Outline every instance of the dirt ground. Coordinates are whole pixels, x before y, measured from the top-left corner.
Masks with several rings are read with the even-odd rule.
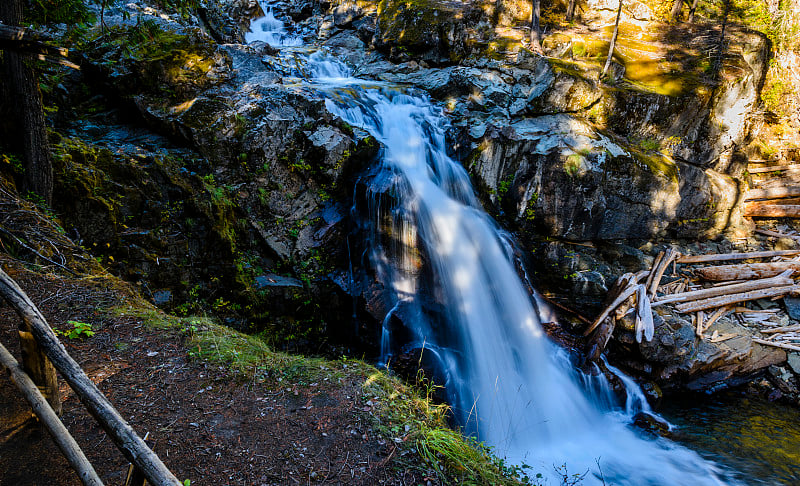
[[[246,380],[222,366],[189,357],[184,335],[177,331],[147,330],[137,318],[109,316],[100,310],[119,302],[120,295],[107,284],[30,272],[0,256],[0,263],[36,303],[52,327],[64,329],[68,319],[91,323],[97,334],[87,339],[62,339],[69,352],[141,436],[149,432],[153,449],[181,481],[191,479],[191,485],[395,484],[400,485],[432,483],[390,439],[380,437],[370,426],[369,407],[363,404],[363,376],[350,376],[340,382],[298,383]],[[0,486],[28,486],[80,485],[79,481],[46,432],[32,419],[29,407],[6,373],[0,373]],[[106,484],[124,484],[128,463],[62,380],[63,420]],[[7,304],[0,301],[0,342],[18,357],[19,349],[16,334],[18,318]]]

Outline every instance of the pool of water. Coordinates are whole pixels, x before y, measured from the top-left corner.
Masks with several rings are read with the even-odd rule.
[[[751,396],[730,392],[712,396],[690,395],[671,398],[657,411],[676,427],[674,440],[684,444],[711,460],[739,471],[742,482],[758,485],[800,485],[800,409],[770,402]]]

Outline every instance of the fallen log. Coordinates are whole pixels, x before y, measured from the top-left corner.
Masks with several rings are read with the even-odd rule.
[[[668,303],[677,303],[697,300],[725,295],[727,295],[766,288],[790,285],[794,282],[787,274],[769,278],[743,282],[726,286],[713,287],[705,289],[668,295],[661,298],[651,304],[652,307],[659,306]]]
[[[778,256],[790,256],[800,254],[800,250],[773,250],[771,251],[765,251],[747,252],[720,254],[688,255],[682,255],[677,258],[677,263],[697,263],[717,261],[727,261]]]
[[[663,276],[670,263],[680,255],[676,250],[669,248],[659,263],[658,266],[653,268],[650,275],[653,276],[652,281],[647,288],[650,299],[654,298]]]
[[[774,342],[757,338],[752,338],[752,341],[764,345],[771,346],[784,349],[796,351],[800,351],[800,346],[796,345],[792,345],[784,343]]]
[[[606,300],[609,302],[601,313],[584,332],[583,336],[588,336],[603,320],[623,302],[636,292],[637,288],[637,280],[635,275],[628,273],[619,277],[610,291]]]
[[[782,238],[788,238],[798,240],[800,240],[800,235],[792,235],[781,233],[775,231],[763,229],[758,228],[753,232],[771,237]],[[800,200],[797,201],[800,203]]]
[[[754,168],[748,168],[747,171],[751,174],[763,173],[767,173],[779,171],[791,171],[800,170],[800,164],[783,164],[779,165],[769,166]]]
[[[777,296],[781,296],[800,291],[800,285],[789,285],[783,287],[763,289],[711,298],[707,299],[680,304],[675,307],[678,312],[685,313],[691,313],[703,310],[725,306],[731,304],[748,301]]]
[[[646,280],[645,285],[648,289],[649,288],[655,275],[655,274],[661,263],[661,262],[665,255],[665,251],[660,251],[654,259],[653,264]]]
[[[749,280],[767,278],[776,276],[788,270],[792,270],[795,272],[800,272],[800,262],[792,261],[780,262],[724,265],[706,267],[694,269],[694,273],[706,280],[713,281],[740,280]]]
[[[789,332],[800,331],[800,324],[796,325],[793,325],[759,330],[763,334],[767,334],[780,333]]]
[[[800,196],[800,186],[783,186],[781,187],[776,187],[765,189],[752,189],[745,193],[745,200],[747,201],[759,199],[775,199]]]
[[[0,343],[0,364],[8,370],[11,378],[31,406],[33,411],[52,437],[54,441],[85,486],[104,486],[93,467],[66,428],[35,384],[13,356],[4,346]]]
[[[39,311],[20,287],[0,268],[0,295],[5,298],[20,317],[30,323],[32,333],[44,352],[78,396],[91,415],[96,419],[128,461],[136,465],[144,474],[152,486],[181,486],[180,482],[120,415],[108,400],[97,388],[81,368],[68,353]]]
[[[800,218],[800,205],[778,204],[762,202],[750,202],[744,204],[743,216],[748,217],[755,217],[778,218],[784,217],[789,218]]]

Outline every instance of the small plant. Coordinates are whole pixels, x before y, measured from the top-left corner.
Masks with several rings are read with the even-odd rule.
[[[93,329],[91,324],[83,322],[70,320],[66,323],[73,326],[73,328],[65,331],[54,330],[58,334],[64,336],[70,339],[75,339],[92,337],[95,333]]]

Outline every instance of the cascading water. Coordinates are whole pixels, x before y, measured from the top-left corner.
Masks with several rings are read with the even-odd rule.
[[[375,170],[369,203],[374,245],[372,257],[379,278],[390,291],[392,314],[398,313],[411,335],[412,347],[425,347],[438,363],[452,408],[466,432],[494,447],[497,453],[516,463],[525,463],[557,482],[563,477],[553,469],[565,463],[571,472],[590,471],[583,483],[626,485],[723,484],[722,471],[693,452],[664,439],[645,438],[629,427],[632,415],[648,406],[642,397],[621,408],[602,375],[590,377],[574,369],[566,352],[552,343],[542,330],[535,300],[521,282],[497,225],[481,210],[465,170],[447,155],[445,148],[446,118],[424,95],[387,86],[352,79],[348,68],[318,51],[307,57],[300,75],[314,77],[312,84],[325,94],[327,109],[347,122],[370,132],[382,145],[381,165]],[[386,359],[390,351],[390,316],[385,317],[381,349]]]

